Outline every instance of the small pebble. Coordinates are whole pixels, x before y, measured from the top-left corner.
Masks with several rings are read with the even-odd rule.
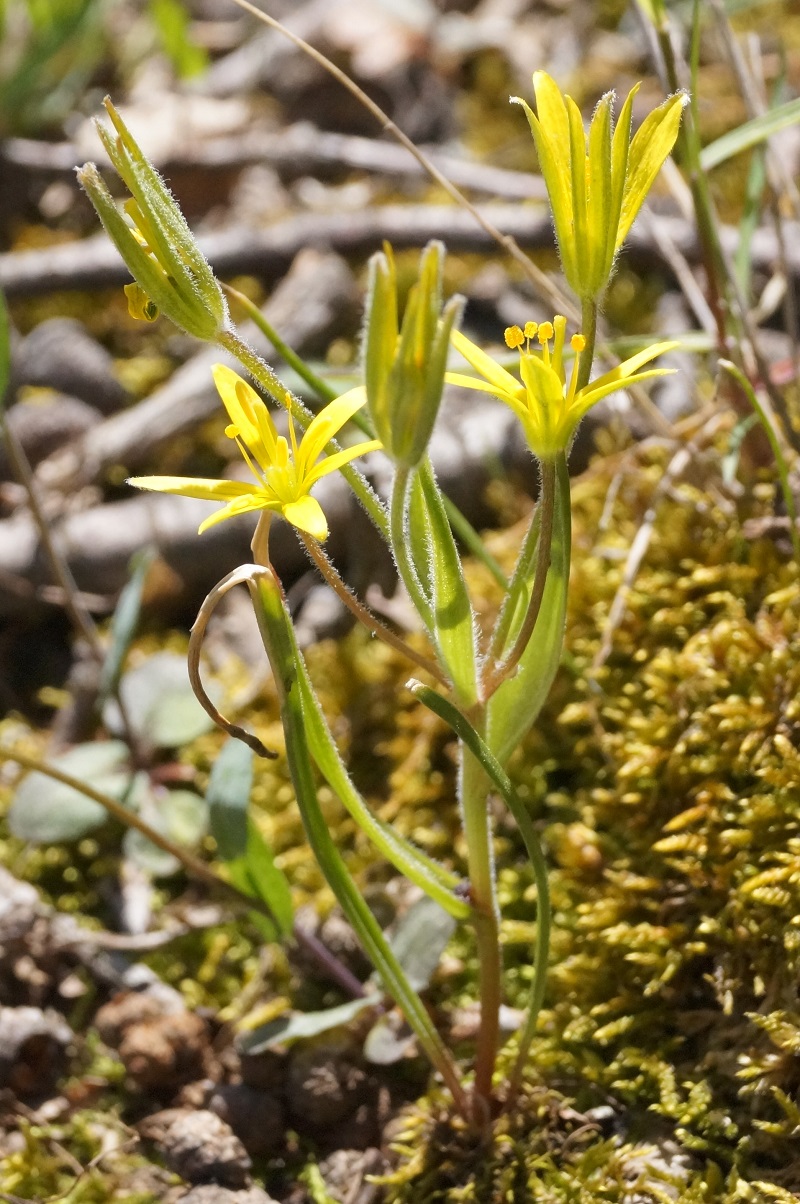
[[[261,1188],[254,1186],[241,1191],[234,1191],[215,1185],[202,1185],[191,1189],[188,1193],[180,1197],[177,1204],[276,1204],[272,1197],[268,1196]]]
[[[190,1183],[213,1183],[232,1188],[241,1188],[249,1185],[251,1161],[244,1147],[226,1122],[209,1110],[166,1109],[147,1118],[139,1124],[139,1132],[146,1138],[153,1141],[168,1167]]]
[[[262,1157],[276,1150],[283,1140],[285,1128],[283,1107],[277,1096],[253,1088],[244,1083],[219,1085],[208,1100],[208,1108],[228,1123],[249,1154],[254,1157]]]

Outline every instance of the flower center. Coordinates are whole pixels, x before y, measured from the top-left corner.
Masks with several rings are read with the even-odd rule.
[[[566,378],[563,365],[563,354],[566,331],[566,318],[562,315],[556,315],[552,322],[546,321],[540,324],[529,320],[523,328],[517,325],[506,328],[504,334],[506,345],[512,349],[519,349],[521,362],[525,356],[536,355],[547,366],[552,368],[566,386]],[[582,334],[576,333],[571,337],[570,345],[575,354],[567,395],[567,401],[571,402],[575,394],[581,352],[585,349],[586,341]],[[536,352],[531,350],[531,344],[535,337],[542,351]]]

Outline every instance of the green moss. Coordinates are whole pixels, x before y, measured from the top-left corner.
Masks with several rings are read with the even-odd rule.
[[[162,1199],[169,1186],[178,1182],[176,1178],[154,1167],[138,1151],[138,1138],[112,1114],[105,1110],[84,1109],[75,1111],[58,1123],[39,1124],[19,1121],[14,1149],[3,1157],[0,1169],[0,1191],[22,1199],[68,1198],[71,1204],[153,1204]]]
[[[565,662],[541,721],[510,767],[541,831],[550,868],[555,925],[547,995],[520,1104],[478,1146],[447,1114],[446,1101],[434,1092],[404,1114],[396,1129],[397,1168],[384,1187],[389,1204],[477,1201],[629,1201],[637,1191],[647,1201],[781,1200],[800,1190],[794,1147],[800,1115],[800,1019],[796,989],[800,963],[800,573],[772,541],[748,537],[746,521],[772,511],[774,487],[760,481],[736,502],[721,484],[718,453],[696,459],[689,479],[657,495],[669,453],[658,448],[609,455],[574,485],[575,557]],[[407,667],[392,653],[357,634],[309,650],[310,667],[338,741],[373,808],[439,857],[463,860],[454,798],[454,752],[444,727],[403,693]],[[190,934],[148,959],[194,1003],[225,1007],[259,978],[258,943],[245,922],[232,922],[212,931]],[[497,846],[508,1003],[522,1008],[530,982],[537,899],[522,845],[510,819],[498,813]],[[296,898],[325,911],[332,901],[308,855],[283,759],[258,767],[255,813],[291,880]],[[48,888],[60,904],[102,917],[101,875],[114,872],[114,851],[98,837],[69,852],[5,846],[11,866]],[[468,932],[453,940],[432,1000],[444,1013],[475,1000],[475,957]],[[390,874],[330,795],[322,793],[332,830],[365,890],[385,882]],[[279,744],[275,699],[268,687],[242,720]],[[623,595],[625,556],[659,496],[647,552]],[[210,734],[182,752],[202,784],[220,741]],[[497,605],[495,587],[482,568],[467,571],[484,617]],[[521,533],[513,530],[491,538],[492,550],[509,566]],[[287,966],[277,958],[279,990],[291,989]],[[59,879],[69,861],[78,876],[70,885]]]

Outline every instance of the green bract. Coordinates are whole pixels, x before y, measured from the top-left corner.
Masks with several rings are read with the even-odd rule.
[[[542,71],[533,74],[536,113],[523,98],[511,97],[512,102],[522,105],[527,115],[550,200],[562,266],[568,282],[580,299],[597,300],[606,288],[613,269],[614,259],[659,171],[675,143],[686,96],[676,94],[650,113],[631,141],[632,104],[639,85],[630,91],[614,129],[612,118],[613,93],[606,93],[595,110],[587,139],[580,110],[571,97],[563,95],[552,78]]]
[[[418,279],[410,292],[401,328],[398,322],[397,286],[395,264],[390,248],[373,256],[370,265],[370,296],[367,315],[365,345],[365,379],[369,411],[384,449],[396,463],[412,468],[422,460],[429,442],[441,400],[450,334],[463,309],[463,299],[455,295],[442,309],[441,267],[445,249],[440,242],[430,242],[423,252]]]
[[[104,102],[117,136],[98,122],[98,132],[113,166],[131,193],[124,207],[130,221],[123,216],[93,163],[87,163],[78,172],[78,178],[132,275],[151,303],[183,330],[203,340],[213,340],[229,323],[227,305],[221,290],[187,223],[161,177],[148,162],[110,101]],[[131,308],[135,316],[152,318],[155,313],[147,310],[137,294]]]

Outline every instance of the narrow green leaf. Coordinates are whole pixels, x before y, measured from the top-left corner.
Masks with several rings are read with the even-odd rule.
[[[295,656],[292,628],[277,582],[265,574],[251,587],[257,606],[257,617],[279,694],[290,770],[297,800],[309,842],[322,872],[388,992],[400,1007],[433,1065],[441,1074],[461,1113],[468,1114],[469,1104],[451,1055],[418,995],[411,987],[374,917],[350,875],[332,838],[318,799],[298,678],[299,661]]]
[[[349,1023],[364,1010],[378,1006],[382,1000],[380,994],[374,993],[335,1007],[314,1012],[293,1014],[275,1019],[250,1031],[240,1032],[236,1039],[236,1047],[242,1053],[253,1055],[259,1054],[279,1045],[286,1045],[298,1040],[307,1040]]]
[[[475,637],[475,619],[463,575],[460,559],[441,494],[436,483],[430,463],[426,459],[420,467],[419,476],[427,519],[427,527],[430,537],[430,558],[433,595],[434,639],[443,664],[453,683],[457,696],[464,705],[470,705],[477,699],[477,679]]]
[[[227,862],[245,854],[247,843],[247,813],[251,796],[253,777],[253,753],[249,747],[237,739],[229,738],[223,746],[212,767],[206,791],[206,800],[209,806],[210,828],[220,857]]]
[[[431,567],[431,541],[427,510],[418,473],[412,475],[408,497],[408,519],[407,532],[412,561],[423,590],[428,601],[432,600]]]
[[[208,66],[208,54],[203,47],[192,40],[191,25],[189,14],[183,4],[176,0],[150,0],[149,8],[160,37],[163,48],[180,78],[189,78],[202,72]]]
[[[116,688],[122,671],[123,664],[135,635],[140,615],[143,590],[147,575],[156,555],[155,548],[145,548],[134,554],[129,565],[129,579],[120,594],[110,623],[110,642],[101,673],[99,697],[101,705]]]
[[[452,916],[462,920],[470,915],[470,905],[456,893],[460,881],[457,875],[446,869],[402,837],[388,824],[374,816],[352,782],[343,763],[311,684],[304,661],[290,629],[290,635],[304,717],[306,738],[314,761],[325,779],[351,816],[380,852],[403,874],[423,890]]]
[[[740,153],[765,141],[776,132],[800,122],[800,98],[796,98],[768,111],[744,123],[704,147],[700,154],[700,163],[703,170],[707,172]]]
[[[251,816],[246,819],[246,845],[244,854],[226,863],[226,869],[229,880],[242,891],[267,904],[277,925],[277,935],[285,938],[291,934],[293,923],[293,908],[289,883],[285,876],[275,863],[272,851]],[[252,913],[251,918],[263,928],[265,924],[265,917]],[[271,929],[268,939],[275,939],[276,933]]]
[[[562,454],[557,463],[554,527],[551,558],[541,607],[533,635],[519,663],[517,671],[498,688],[487,706],[487,743],[500,763],[504,764],[534,723],[548,694],[559,665],[562,651],[569,575],[571,540],[571,521],[569,479],[565,460]]]

